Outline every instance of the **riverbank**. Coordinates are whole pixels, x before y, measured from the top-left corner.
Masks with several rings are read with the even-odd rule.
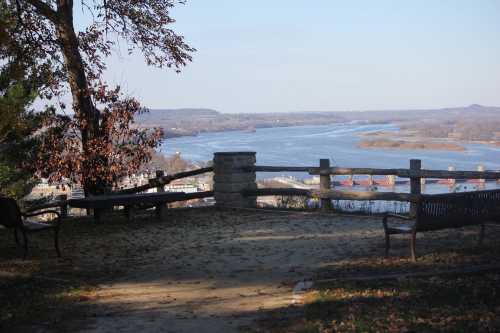
[[[418,130],[400,129],[393,131],[369,131],[358,133],[358,136],[367,139],[362,139],[363,142],[376,141],[400,141],[420,143],[428,144],[431,143],[441,143],[459,146],[465,149],[464,145],[470,144],[483,145],[494,147],[500,147],[500,141],[496,140],[467,140],[451,137],[443,137],[423,136]],[[450,150],[445,147],[441,150]],[[423,149],[421,148],[407,148],[410,149]],[[453,147],[451,150],[456,150]],[[461,151],[460,149],[456,151]]]
[[[375,139],[373,140],[362,140],[358,143],[357,147],[363,149],[372,149],[376,148],[387,149],[393,149],[416,150],[437,150],[444,151],[465,152],[466,148],[456,143],[441,142],[419,141],[400,140],[384,139]]]

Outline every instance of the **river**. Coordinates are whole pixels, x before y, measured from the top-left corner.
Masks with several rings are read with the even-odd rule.
[[[398,127],[391,124],[374,124],[364,125],[349,123],[342,123],[322,126],[307,126],[272,128],[259,129],[255,132],[232,131],[213,133],[203,133],[197,136],[167,139],[160,150],[168,155],[180,152],[182,157],[194,161],[207,161],[212,159],[214,152],[225,151],[257,151],[257,164],[266,165],[311,166],[318,165],[320,158],[329,158],[332,165],[348,167],[408,168],[410,158],[417,158],[422,160],[422,167],[428,169],[447,169],[451,164],[458,170],[476,170],[477,165],[481,164],[490,170],[500,170],[500,148],[492,146],[477,144],[463,144],[468,149],[464,152],[429,150],[375,149],[361,149],[356,147],[361,138],[358,133],[369,131],[397,131]]]

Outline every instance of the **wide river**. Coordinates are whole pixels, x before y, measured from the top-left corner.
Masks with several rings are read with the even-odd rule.
[[[168,156],[180,151],[182,158],[200,162],[211,160],[214,152],[241,151],[257,151],[257,164],[280,166],[318,166],[320,158],[330,158],[332,166],[351,167],[395,168],[408,168],[410,159],[415,158],[422,159],[422,168],[446,170],[449,166],[453,166],[458,170],[476,170],[478,165],[482,165],[488,170],[500,170],[500,148],[478,144],[464,144],[466,151],[462,152],[427,150],[373,149],[361,149],[356,146],[362,138],[358,134],[369,131],[397,131],[399,127],[389,124],[364,125],[348,123],[320,126],[305,126],[259,129],[255,132],[233,131],[214,133],[206,133],[193,137],[184,137],[169,139],[164,142],[161,151]],[[406,213],[410,207],[407,203],[393,202],[351,202],[342,200],[334,203],[335,208],[347,211],[386,212]],[[500,183],[488,182],[480,187],[472,183],[458,183],[454,186],[435,184],[428,184],[421,189],[425,193],[440,193],[498,188]],[[292,176],[299,179],[312,177],[305,173],[261,173],[256,176],[260,179],[271,178],[278,176]],[[397,185],[393,188],[387,187],[377,187],[377,191],[409,192],[409,185]],[[354,186],[354,190],[373,190],[360,186]]]
[[[257,151],[257,163],[263,165],[308,166],[318,166],[320,158],[329,158],[332,165],[348,167],[409,168],[409,159],[417,158],[422,160],[422,167],[428,169],[446,169],[450,166],[454,166],[457,170],[476,170],[477,165],[481,164],[490,170],[500,170],[500,148],[478,144],[464,144],[467,150],[463,152],[428,150],[370,149],[361,149],[356,147],[360,140],[359,133],[369,131],[395,131],[399,129],[395,126],[390,124],[363,125],[347,123],[320,126],[305,126],[259,129],[255,132],[232,131],[213,133],[204,133],[197,136],[167,139],[163,144],[161,151],[168,155],[180,152],[182,157],[194,161],[207,161],[213,159],[213,152],[232,151]]]

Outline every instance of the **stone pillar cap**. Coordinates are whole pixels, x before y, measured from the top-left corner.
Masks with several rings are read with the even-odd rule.
[[[247,151],[249,152],[215,152],[214,155],[223,155],[221,156],[228,155],[254,155],[257,153],[255,152]]]

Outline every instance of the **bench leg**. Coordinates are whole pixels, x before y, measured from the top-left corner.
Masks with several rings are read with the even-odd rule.
[[[164,203],[157,205],[155,208],[156,217],[157,219],[161,219],[163,215],[165,207],[165,203]]]
[[[14,233],[15,241],[17,245],[20,245],[20,243],[18,235],[17,227],[14,227]]]
[[[125,213],[128,221],[132,221],[133,219],[134,214],[134,210],[133,206],[126,206],[125,209]]]
[[[59,228],[55,228],[54,231],[54,243],[56,251],[58,257],[61,257],[61,254],[59,246]]]
[[[100,209],[95,208],[94,211],[94,219],[96,223],[100,223],[101,221],[102,214],[102,210]]]
[[[389,235],[386,231],[385,233],[385,257],[388,257],[389,256],[390,244],[390,233]]]
[[[24,230],[22,230],[23,239],[24,243],[24,249],[23,260],[25,260],[27,256],[28,248],[28,239],[26,233],[26,231]]]
[[[485,231],[485,226],[486,225],[482,224],[481,223],[480,228],[479,240],[478,245],[481,246],[483,244]]]
[[[415,232],[411,234],[410,242],[411,260],[414,262],[416,262],[416,234]]]

